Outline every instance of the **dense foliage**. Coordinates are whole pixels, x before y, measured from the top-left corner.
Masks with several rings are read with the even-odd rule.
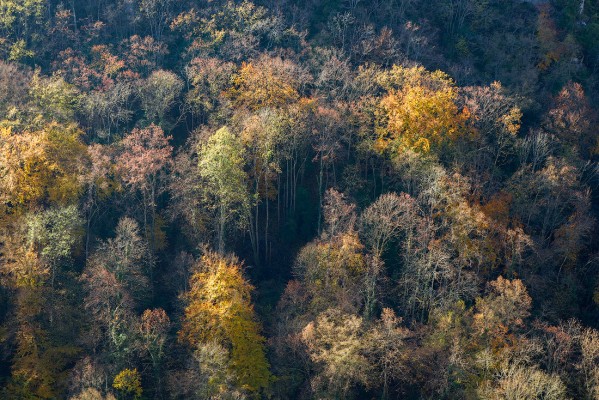
[[[595,0],[210,0],[1,0],[0,5],[0,399],[373,399],[599,399],[599,113],[599,2]]]

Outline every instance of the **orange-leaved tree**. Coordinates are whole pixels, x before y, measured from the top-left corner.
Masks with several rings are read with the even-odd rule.
[[[377,130],[377,147],[382,151],[389,150],[393,153],[399,153],[406,150],[412,150],[422,153],[427,153],[434,149],[468,134],[465,122],[469,119],[469,113],[466,108],[460,109],[457,103],[458,92],[453,80],[446,74],[440,71],[429,72],[422,67],[407,68],[398,66],[394,66],[390,71],[379,76],[380,84],[387,89],[387,93],[379,103]]]

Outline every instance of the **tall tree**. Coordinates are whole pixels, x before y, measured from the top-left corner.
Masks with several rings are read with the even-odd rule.
[[[241,263],[235,258],[222,256],[208,251],[201,257],[190,280],[190,290],[184,295],[188,303],[186,308],[182,327],[179,333],[180,340],[196,348],[214,341],[229,350],[229,368],[235,374],[238,386],[251,392],[259,392],[268,387],[271,377],[264,347],[265,338],[260,334],[260,326],[257,320],[251,300],[252,286],[243,276]]]
[[[225,235],[231,221],[236,221],[237,227],[242,228],[247,226],[249,214],[250,200],[247,185],[247,175],[243,168],[245,163],[243,146],[240,139],[230,131],[228,127],[223,127],[210,136],[206,142],[201,144],[198,149],[198,164],[199,174],[206,184],[206,203],[216,211],[216,226],[217,248],[222,255],[225,251]]]
[[[118,159],[119,171],[125,183],[134,190],[138,190],[142,193],[143,219],[145,233],[153,250],[156,245],[155,240],[157,196],[165,190],[164,174],[171,164],[172,147],[169,143],[171,136],[166,136],[161,128],[152,124],[146,129],[135,129],[123,139],[122,144],[123,150]]]

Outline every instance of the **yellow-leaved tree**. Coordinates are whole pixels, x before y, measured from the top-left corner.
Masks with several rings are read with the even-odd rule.
[[[408,68],[395,65],[390,71],[380,74],[378,78],[380,85],[388,91],[379,104],[377,128],[377,148],[382,151],[388,150],[396,154],[406,150],[411,150],[423,153],[427,153],[436,148],[467,134],[466,122],[470,115],[466,108],[460,109],[457,102],[458,92],[454,82],[448,75],[440,71],[429,72],[423,67],[414,67]]]
[[[16,132],[9,128],[0,128],[0,179],[3,183],[0,193],[0,207],[9,207],[12,211],[38,205],[44,203],[71,204],[77,200],[81,189],[80,178],[87,154],[86,148],[80,138],[82,132],[73,125],[65,126],[55,123],[50,123],[38,131]]]
[[[196,348],[209,343],[217,343],[228,350],[228,366],[235,376],[239,387],[252,392],[257,392],[267,387],[271,379],[268,362],[266,358],[264,346],[265,339],[260,333],[260,326],[257,320],[251,300],[252,286],[243,276],[241,263],[234,257],[225,257],[207,250],[195,267],[195,271],[190,279],[190,288],[185,297],[188,302],[182,327],[179,333],[180,340]]]
[[[132,370],[130,369],[125,369],[120,372],[114,379],[113,383],[113,387],[128,396],[127,398],[132,398],[136,400],[141,398],[143,391],[141,383],[141,378],[139,373],[136,368]]]
[[[248,63],[243,63],[233,80],[233,86],[228,90],[228,95],[234,102],[236,106],[247,108],[254,111],[264,108],[273,108],[284,107],[300,99],[298,88],[308,79],[300,68],[287,59],[263,57]]]

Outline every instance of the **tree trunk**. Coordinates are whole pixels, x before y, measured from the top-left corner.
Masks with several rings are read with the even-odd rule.
[[[322,202],[323,196],[322,190],[323,182],[323,168],[324,170],[323,163],[323,156],[321,151],[320,158],[320,168],[318,180],[319,203],[318,214],[318,222],[317,226],[319,235],[321,232],[321,226],[322,212],[323,200]]]
[[[220,254],[224,254],[224,233],[226,222],[226,215],[225,213],[226,211],[224,206],[221,202],[220,209],[219,223],[218,240],[218,251]]]

